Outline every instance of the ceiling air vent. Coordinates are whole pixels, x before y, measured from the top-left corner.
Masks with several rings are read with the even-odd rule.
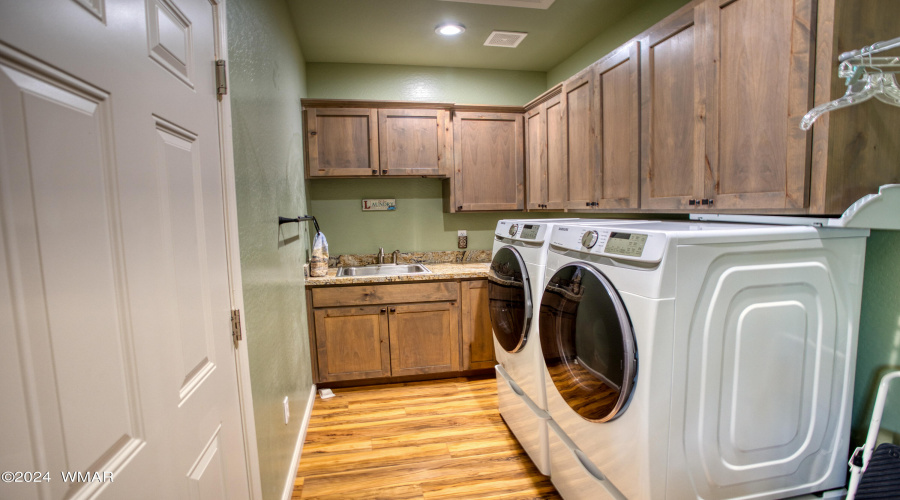
[[[527,35],[527,33],[519,32],[497,31],[493,31],[485,41],[484,46],[516,48]]]

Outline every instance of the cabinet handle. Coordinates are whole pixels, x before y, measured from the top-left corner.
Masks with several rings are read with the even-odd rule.
[[[386,308],[381,308],[380,312],[382,313],[386,312]]]
[[[317,132],[315,131],[310,131],[310,135],[312,136],[316,136],[317,134]]]
[[[708,202],[709,205],[713,205],[714,203],[714,199],[709,199]]]
[[[691,205],[692,206],[697,204],[697,200],[692,199],[690,200],[689,201],[689,205]]]
[[[391,309],[390,307],[390,312],[394,313],[396,312],[396,308],[392,307]]]
[[[590,202],[586,202],[586,206],[589,206],[587,207],[591,206],[591,203]]]
[[[388,172],[388,170],[384,169],[382,170],[382,174],[387,174]]]
[[[462,211],[463,209],[463,205],[462,207],[461,205],[457,207],[457,211]]]
[[[373,169],[372,171],[372,175],[376,175],[378,174],[378,170],[377,169]]]

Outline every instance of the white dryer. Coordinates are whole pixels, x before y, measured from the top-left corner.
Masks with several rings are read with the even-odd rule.
[[[865,245],[869,230],[688,222],[658,222],[628,227],[557,226],[551,236],[539,321],[547,394],[551,480],[564,498],[691,499],[782,498],[844,486]]]
[[[500,414],[540,472],[549,475],[549,462],[545,384],[543,380],[543,360],[538,339],[536,312],[542,294],[548,242],[553,227],[561,223],[572,225],[588,224],[627,225],[645,221],[594,219],[525,219],[521,220],[499,220],[496,229],[488,282],[489,308],[493,331]]]

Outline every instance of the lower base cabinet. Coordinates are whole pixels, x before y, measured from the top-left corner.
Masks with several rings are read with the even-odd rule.
[[[320,383],[440,374],[455,375],[462,371],[494,367],[492,335],[488,313],[486,280],[373,285],[319,287],[308,290],[311,326],[310,337],[316,382]]]

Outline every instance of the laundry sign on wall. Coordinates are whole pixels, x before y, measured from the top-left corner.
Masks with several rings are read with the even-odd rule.
[[[391,211],[396,210],[396,199],[362,199],[362,211]]]

